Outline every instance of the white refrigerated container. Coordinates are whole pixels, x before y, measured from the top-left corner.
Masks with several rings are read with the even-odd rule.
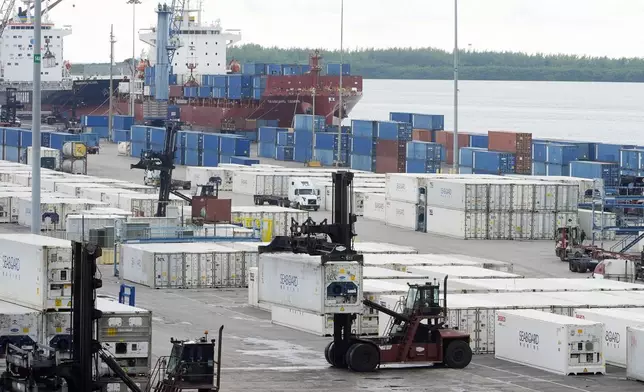
[[[498,310],[496,314],[495,342],[496,340],[495,358],[501,359],[536,368],[561,375],[594,374],[604,374],[606,371],[603,346],[604,328],[602,323],[533,310]]]
[[[2,360],[6,354],[4,345],[6,342],[4,338],[11,339],[22,337],[30,339],[32,343],[41,343],[42,335],[42,323],[41,312],[36,310],[0,300],[0,360]]]
[[[420,208],[424,209],[424,207],[419,207],[418,204],[392,200],[387,200],[385,204],[385,216],[387,225],[397,227],[413,230],[417,229],[422,221],[418,221],[424,216],[424,211],[420,215],[418,209]]]
[[[24,234],[8,234],[0,235],[0,265],[2,272],[0,276],[0,299],[5,301],[40,310],[53,309],[63,309],[71,307],[72,265],[72,251],[71,242],[50,237],[26,233]]]
[[[120,251],[122,274],[123,279],[153,288],[199,288],[222,287],[246,287],[246,269],[244,257],[244,252],[212,243],[193,242],[194,243],[122,244]]]
[[[418,250],[412,247],[393,244],[389,243],[379,242],[362,242],[356,241],[354,244],[354,248],[358,253],[365,254],[379,253],[380,254],[417,254]]]
[[[575,309],[574,314],[576,318],[588,320],[604,324],[605,332],[603,337],[604,347],[604,356],[607,364],[619,367],[627,367],[627,343],[626,336],[628,327],[644,326],[644,313],[634,312],[627,309],[606,309],[596,308],[594,309]]]
[[[309,212],[290,208],[276,206],[264,205],[262,206],[233,206],[231,210],[231,219],[233,224],[240,224],[244,227],[248,228],[259,229],[262,233],[272,227],[272,235],[271,239],[276,236],[286,236],[290,235],[291,219],[294,219],[301,224],[309,218]]]
[[[512,279],[523,278],[522,276],[512,273],[492,270],[478,267],[466,266],[407,266],[407,272],[419,275],[425,276],[430,279],[435,279],[442,282],[445,276],[455,279],[488,279],[492,278],[497,279]]]
[[[386,221],[386,197],[384,193],[366,193],[364,197],[364,207],[363,216],[365,219],[369,219],[384,222]]]
[[[386,280],[399,279],[403,280],[405,279],[410,280],[414,280],[427,279],[429,275],[423,274],[418,274],[406,272],[385,268],[369,266],[363,266],[363,275],[364,279],[388,279]]]
[[[354,262],[329,262],[322,264],[321,257],[302,254],[268,253],[262,253],[259,258],[258,272],[259,282],[258,298],[260,303],[264,302],[273,305],[296,309],[321,315],[337,313],[362,313],[363,309],[362,301],[363,297],[362,280],[363,273],[361,264]]]
[[[644,381],[644,326],[639,326],[635,327],[627,327],[626,340],[626,354],[627,358],[626,375],[627,379],[640,381]]]

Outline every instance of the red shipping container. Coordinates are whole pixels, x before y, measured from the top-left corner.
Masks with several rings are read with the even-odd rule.
[[[428,130],[420,129],[413,129],[412,136],[412,140],[417,141],[432,142],[432,131]]]
[[[521,151],[532,151],[532,133],[519,133],[508,131],[488,131],[488,147],[490,151],[494,151],[514,153]]]
[[[172,98],[179,98],[183,96],[183,86],[177,85],[170,85],[169,88],[169,97]]]
[[[404,159],[400,159],[397,157],[380,157],[376,156],[376,173],[384,174],[387,173],[404,173],[406,164]]]
[[[445,164],[453,164],[453,158],[454,136],[452,131],[437,131],[435,135],[436,142],[444,146],[446,155]],[[458,148],[467,147],[469,146],[469,141],[470,139],[469,134],[459,132],[458,137]]]
[[[406,142],[397,141],[389,140],[378,140],[376,146],[376,157],[393,157],[397,158],[402,152],[403,158],[406,151]]]

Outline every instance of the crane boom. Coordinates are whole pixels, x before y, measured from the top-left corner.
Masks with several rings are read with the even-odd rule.
[[[179,39],[178,37],[181,31],[181,26],[183,21],[185,6],[185,0],[172,0],[172,12],[170,25],[169,38],[168,52],[169,64],[173,64],[173,59],[175,52],[180,45]]]
[[[0,14],[2,18],[0,22],[0,36],[2,36],[4,30],[8,24],[10,19],[11,19],[12,15],[15,5],[16,0],[2,0],[2,3],[0,7]]]
[[[56,0],[51,4],[46,7],[46,8],[41,11],[41,16],[45,14],[46,12],[50,11],[64,0]],[[34,9],[35,6],[31,4],[30,11]]]

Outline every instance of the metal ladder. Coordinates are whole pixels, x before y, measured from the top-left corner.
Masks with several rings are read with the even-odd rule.
[[[157,361],[153,370],[149,377],[149,381],[146,387],[145,392],[169,392],[173,389],[168,389],[168,385],[164,384],[164,377],[167,364],[167,357],[160,357]]]
[[[401,313],[404,307],[404,302],[406,301],[406,297],[402,296],[401,296],[394,306],[393,312]],[[391,331],[395,322],[395,318],[391,317],[390,318],[385,328],[385,331]]]

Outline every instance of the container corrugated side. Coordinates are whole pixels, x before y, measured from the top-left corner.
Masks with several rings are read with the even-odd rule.
[[[631,380],[644,381],[644,327],[639,326],[637,327],[628,327],[626,337],[626,352],[627,358],[626,377]]]

